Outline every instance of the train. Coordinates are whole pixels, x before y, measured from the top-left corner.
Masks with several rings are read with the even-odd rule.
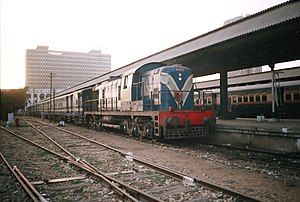
[[[157,62],[153,62],[142,65],[116,76],[111,76],[107,79],[94,85],[81,89],[77,89],[72,92],[64,93],[62,92],[57,95],[39,102],[32,110],[36,114],[52,118],[61,119],[78,124],[82,124],[99,129],[106,127],[116,128],[120,129],[130,136],[138,136],[141,138],[149,138],[156,140],[160,138],[167,139],[177,139],[199,137],[208,135],[214,128],[216,120],[212,109],[194,109],[194,102],[193,75],[190,68],[180,65],[168,65]]]
[[[284,80],[280,82],[280,86],[276,88],[277,94],[277,100],[275,103],[275,116],[272,112],[272,98],[271,83],[257,83],[249,85],[239,86],[233,86],[228,88],[228,111],[232,112],[236,117],[255,118],[259,115],[263,115],[267,118],[279,118],[286,119],[284,118],[293,119],[300,119],[300,80],[298,79],[284,81]],[[220,113],[220,90],[217,88],[212,88],[199,91],[200,92],[195,91],[194,99],[195,101],[195,107],[203,109],[212,109],[218,117]]]

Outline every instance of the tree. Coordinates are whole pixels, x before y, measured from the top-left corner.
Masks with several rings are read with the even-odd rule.
[[[0,89],[0,98],[1,104],[0,102],[1,108],[0,115],[0,119],[5,120],[7,119],[7,114],[11,112],[13,112],[19,109],[24,109],[26,100],[30,97],[28,96],[30,95],[26,94],[28,87],[26,87],[22,89],[12,89],[8,90],[4,89]]]

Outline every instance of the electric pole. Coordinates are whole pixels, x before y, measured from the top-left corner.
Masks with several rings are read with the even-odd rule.
[[[52,120],[52,82],[53,74],[54,73],[50,72],[50,98],[49,113],[49,117],[51,123]]]

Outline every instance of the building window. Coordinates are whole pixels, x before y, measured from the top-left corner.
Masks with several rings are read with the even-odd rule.
[[[243,96],[243,100],[244,102],[248,102],[248,96]]]
[[[242,96],[238,96],[238,102],[242,102]]]

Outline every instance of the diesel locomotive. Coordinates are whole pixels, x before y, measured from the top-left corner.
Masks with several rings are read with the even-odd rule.
[[[50,113],[57,118],[64,119],[74,123],[83,124],[97,128],[108,127],[118,128],[122,130],[130,136],[134,135],[142,138],[147,137],[154,139],[160,138],[169,139],[175,139],[197,137],[207,135],[214,126],[216,121],[212,110],[194,110],[194,103],[193,76],[191,69],[180,65],[166,65],[161,63],[153,62],[132,69],[120,75],[114,76],[101,82],[83,89],[79,89],[74,92],[65,94],[63,92],[51,99],[52,113],[50,109],[50,99],[47,99],[37,104],[35,111],[44,116],[50,116]]]

